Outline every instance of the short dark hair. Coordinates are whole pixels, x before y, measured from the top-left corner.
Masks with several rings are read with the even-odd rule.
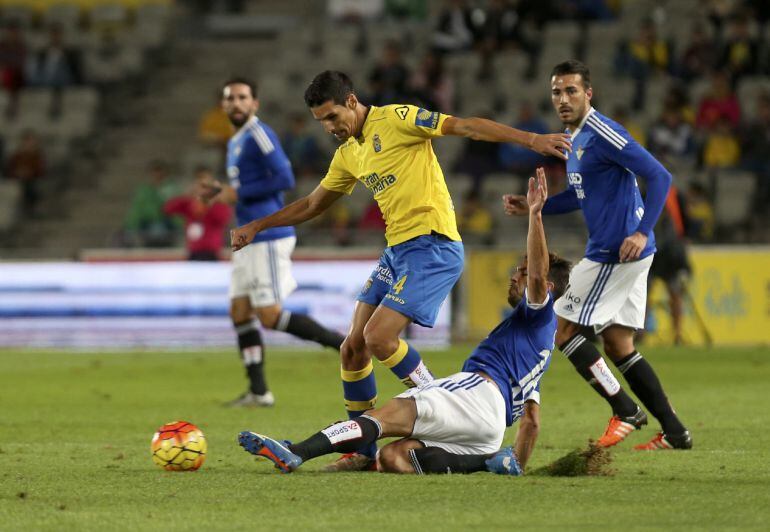
[[[590,71],[588,67],[583,63],[577,60],[568,60],[554,66],[551,73],[551,77],[572,74],[579,74],[583,81],[583,86],[587,89],[591,87]]]
[[[305,102],[308,107],[315,107],[321,105],[327,101],[332,100],[338,105],[344,105],[349,95],[354,93],[353,81],[343,72],[327,70],[317,75],[312,81],[306,90],[304,96]]]
[[[567,260],[553,253],[549,253],[549,267],[548,280],[553,284],[552,295],[554,299],[557,299],[563,295],[567,288],[569,280],[569,276],[572,266],[572,264]]]
[[[231,85],[238,84],[242,84],[248,86],[251,92],[252,97],[256,99],[258,95],[258,89],[257,84],[254,80],[244,77],[239,76],[235,76],[227,80],[222,86],[222,92],[224,92],[224,89]]]

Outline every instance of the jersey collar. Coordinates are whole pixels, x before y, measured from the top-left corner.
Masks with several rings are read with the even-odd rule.
[[[595,109],[591,106],[586,114],[581,121],[579,125],[576,129],[571,135],[573,139],[577,137],[577,136],[581,131],[587,120],[589,116],[595,113]]]
[[[366,140],[367,135],[365,133],[370,122],[370,118],[374,112],[377,107],[373,105],[370,105],[363,125],[361,129],[361,132],[359,136],[354,139],[359,144],[363,144]]]
[[[240,129],[235,133],[231,139],[235,140],[239,139],[242,134],[248,129],[259,122],[258,118],[255,114],[252,118],[242,125]]]

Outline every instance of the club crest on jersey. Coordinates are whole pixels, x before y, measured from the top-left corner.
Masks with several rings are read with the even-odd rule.
[[[415,118],[415,125],[418,126],[425,127],[433,129],[437,128],[439,120],[439,112],[432,112],[421,108],[418,111]]]
[[[375,152],[378,153],[382,150],[382,147],[381,140],[378,134],[373,135],[373,147]]]
[[[579,161],[581,159],[583,154],[584,154],[584,150],[581,145],[580,145],[576,151],[576,155]]]

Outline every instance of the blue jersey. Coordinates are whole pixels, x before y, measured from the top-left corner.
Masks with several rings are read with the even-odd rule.
[[[276,212],[284,206],[283,191],[294,187],[295,182],[290,162],[285,154],[275,133],[270,127],[253,117],[229,140],[227,152],[227,173],[230,185],[237,190],[238,198],[236,206],[237,224],[243,225]],[[254,242],[273,240],[295,235],[294,227],[274,227],[261,232],[254,237]]]
[[[549,294],[546,302],[541,305],[528,304],[526,296],[519,303],[508,318],[501,322],[477,347],[464,364],[463,371],[482,371],[494,379],[504,398],[506,407],[506,422],[510,427],[522,414],[526,400],[539,401],[540,379],[550,364],[557,324],[556,316],[553,310],[553,298]]]
[[[642,259],[655,252],[655,239],[652,229],[662,210],[671,180],[671,174],[640,145],[632,137],[622,126],[597,112],[592,107],[581,124],[572,134],[572,150],[566,163],[568,190],[548,199],[543,214],[555,214],[581,208],[588,228],[589,238],[586,248],[586,257],[600,263],[619,263],[619,248],[625,238],[638,231],[648,236],[647,244],[638,259]],[[647,185],[647,198],[645,203],[640,193],[636,176],[644,178]]]

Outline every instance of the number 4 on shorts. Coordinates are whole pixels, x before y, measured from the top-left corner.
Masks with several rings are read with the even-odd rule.
[[[405,275],[399,279],[397,283],[393,286],[393,291],[397,296],[402,291],[407,278],[407,275]]]

